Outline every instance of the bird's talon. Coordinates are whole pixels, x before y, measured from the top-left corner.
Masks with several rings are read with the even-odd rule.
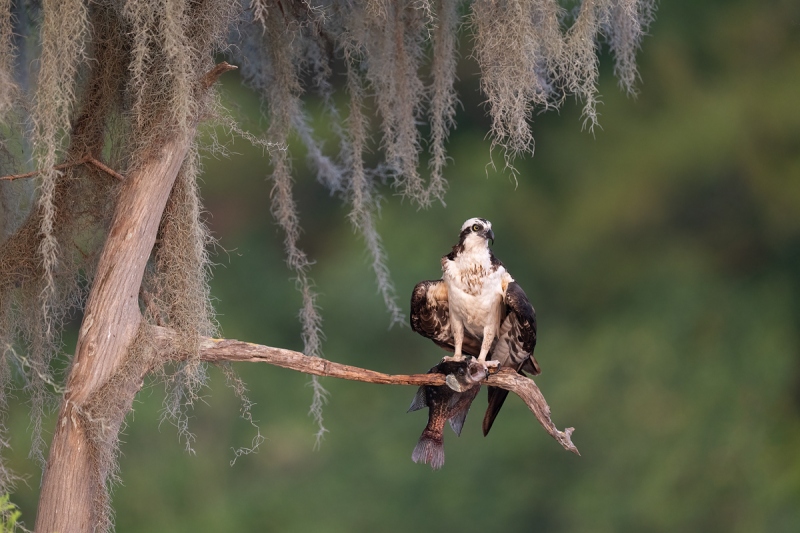
[[[478,383],[484,379],[488,376],[488,369],[477,361],[471,359],[468,364],[467,371],[467,376],[470,381],[474,383]]]

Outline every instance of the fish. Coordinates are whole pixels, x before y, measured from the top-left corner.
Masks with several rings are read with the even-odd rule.
[[[410,412],[429,407],[428,421],[412,454],[412,460],[417,463],[429,464],[435,471],[444,465],[444,452],[443,439],[445,422],[448,421],[454,432],[460,436],[465,421],[471,405],[481,388],[480,383],[487,375],[485,367],[475,362],[474,357],[461,361],[442,361],[427,372],[446,374],[446,384],[438,386],[425,385],[419,388],[408,410]]]

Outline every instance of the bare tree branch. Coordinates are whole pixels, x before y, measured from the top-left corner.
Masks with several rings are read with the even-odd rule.
[[[120,181],[124,181],[125,177],[121,174],[117,172],[97,159],[88,155],[86,158],[86,162],[93,165],[102,171],[110,175]]]
[[[204,89],[209,89],[219,78],[223,74],[229,71],[238,69],[238,67],[230,64],[225,61],[222,61],[204,75],[201,81],[201,87]]]
[[[309,357],[297,351],[260,345],[238,340],[203,338],[200,344],[200,359],[211,363],[230,362],[261,362],[309,374],[371,383],[421,386],[426,385],[444,385],[446,376],[437,373],[431,374],[391,375],[339,363],[316,357]],[[563,431],[558,430],[551,419],[550,408],[540,390],[533,380],[508,369],[503,369],[487,378],[480,383],[502,388],[515,393],[523,400],[545,430],[565,449],[580,456],[576,446],[572,443],[571,438],[574,428],[567,428]],[[160,345],[165,347],[171,344],[174,333],[167,328],[151,326],[154,337]]]
[[[106,173],[120,181],[124,181],[125,177],[109,167],[97,159],[90,155],[86,155],[80,159],[55,165],[52,169],[57,170],[63,170],[74,166],[78,166],[86,163],[91,164]],[[0,181],[10,181],[33,177],[39,174],[42,170],[37,170],[22,174],[16,174],[0,176]]]

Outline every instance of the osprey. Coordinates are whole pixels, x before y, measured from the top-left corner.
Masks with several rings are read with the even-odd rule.
[[[482,218],[472,218],[463,223],[458,242],[449,253],[441,258],[443,277],[438,280],[422,281],[414,287],[411,303],[411,326],[414,331],[432,340],[438,345],[455,354],[443,360],[462,361],[465,355],[476,357],[479,363],[487,367],[509,367],[521,373],[540,374],[540,368],[533,354],[536,341],[536,321],[535,312],[526,295],[489,248],[489,242],[495,242],[491,222]],[[505,389],[489,387],[489,405],[483,421],[483,434],[488,433],[508,393]]]

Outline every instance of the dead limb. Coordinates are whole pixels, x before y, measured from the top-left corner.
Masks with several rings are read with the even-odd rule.
[[[305,355],[296,351],[260,345],[232,339],[222,339],[202,338],[199,356],[201,360],[214,363],[227,362],[261,362],[309,374],[372,383],[421,386],[426,385],[441,385],[445,383],[445,375],[437,374],[391,375]],[[544,429],[565,449],[580,456],[578,450],[571,440],[572,428],[561,431],[552,423],[550,412],[550,408],[540,390],[533,380],[508,369],[504,369],[487,377],[480,383],[506,389],[518,395],[530,409]],[[174,333],[165,328],[152,326],[153,336],[161,346],[166,347],[171,344]]]
[[[53,169],[58,171],[84,164],[90,164],[120,181],[124,181],[125,177],[90,155],[87,155],[78,160],[62,163],[53,167]],[[0,176],[0,181],[12,181],[14,180],[28,178],[36,176],[41,170],[36,170],[28,173]]]
[[[120,181],[124,181],[125,177],[95,158],[90,156],[86,156],[86,162],[93,165],[100,170],[115,178]]]

